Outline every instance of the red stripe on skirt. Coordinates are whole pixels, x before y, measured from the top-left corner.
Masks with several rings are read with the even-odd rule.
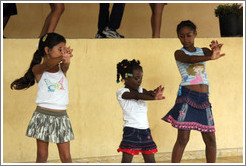
[[[141,153],[149,155],[152,154],[156,153],[158,151],[157,148],[153,149],[154,150],[149,150],[145,151],[141,150],[127,149],[118,148],[117,152],[118,151],[119,152],[123,152],[133,155],[138,155],[141,151]]]

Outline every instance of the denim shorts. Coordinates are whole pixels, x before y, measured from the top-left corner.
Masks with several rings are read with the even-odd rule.
[[[128,153],[132,155],[136,155],[140,152],[144,154],[152,154],[157,152],[157,147],[155,143],[152,138],[150,129],[140,129],[129,127],[124,127],[123,132],[123,138],[117,151],[120,152],[124,152]]]

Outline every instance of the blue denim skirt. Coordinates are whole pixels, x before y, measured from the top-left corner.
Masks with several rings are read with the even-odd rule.
[[[123,138],[117,151],[120,152],[124,152],[133,155],[138,155],[140,152],[144,154],[153,154],[157,152],[157,147],[155,143],[152,138],[150,129],[138,129],[130,127],[124,127],[123,132]]]
[[[209,101],[208,94],[206,93],[202,93],[191,90],[185,87],[182,87],[181,94],[182,95],[178,95],[174,106],[173,107],[162,119],[163,120],[170,123],[173,127],[184,130],[197,130],[203,132],[215,132],[214,121],[213,117],[211,104]]]

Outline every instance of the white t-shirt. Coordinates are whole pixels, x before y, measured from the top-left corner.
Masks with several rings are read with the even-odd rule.
[[[68,95],[68,83],[66,78],[60,67],[59,66],[59,71],[55,73],[45,72],[42,75],[40,80],[37,85],[38,86],[38,90],[37,95],[36,102],[38,106],[51,109],[60,110],[65,110],[67,105],[68,105],[69,100]]]
[[[147,114],[147,105],[145,101],[143,100],[128,99],[124,99],[122,98],[122,94],[125,92],[129,92],[131,91],[127,88],[122,88],[117,91],[117,98],[123,110],[123,119],[125,122],[124,127],[131,127],[139,129],[145,129],[149,128],[149,126]],[[139,93],[143,93],[143,90],[140,86],[138,90]]]

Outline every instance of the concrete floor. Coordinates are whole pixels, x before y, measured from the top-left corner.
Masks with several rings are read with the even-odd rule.
[[[217,158],[216,164],[217,163],[243,163],[243,156],[235,156],[233,157],[225,157]],[[191,159],[189,160],[182,160],[181,163],[206,163],[206,159]],[[73,159],[73,163],[88,163],[90,162],[81,162],[81,159]],[[59,159],[54,161],[48,161],[48,163],[60,163]],[[120,163],[115,161],[111,160],[113,161],[101,162],[101,163],[118,163]],[[164,161],[162,162],[156,162],[159,163],[171,163],[168,161]],[[92,162],[89,163],[100,163],[100,162],[95,161],[92,161]]]
[[[228,157],[218,158],[216,159],[216,163],[243,163],[243,156],[237,156],[235,157]],[[184,160],[180,162],[182,163],[206,163],[206,159],[196,159],[192,160]]]

